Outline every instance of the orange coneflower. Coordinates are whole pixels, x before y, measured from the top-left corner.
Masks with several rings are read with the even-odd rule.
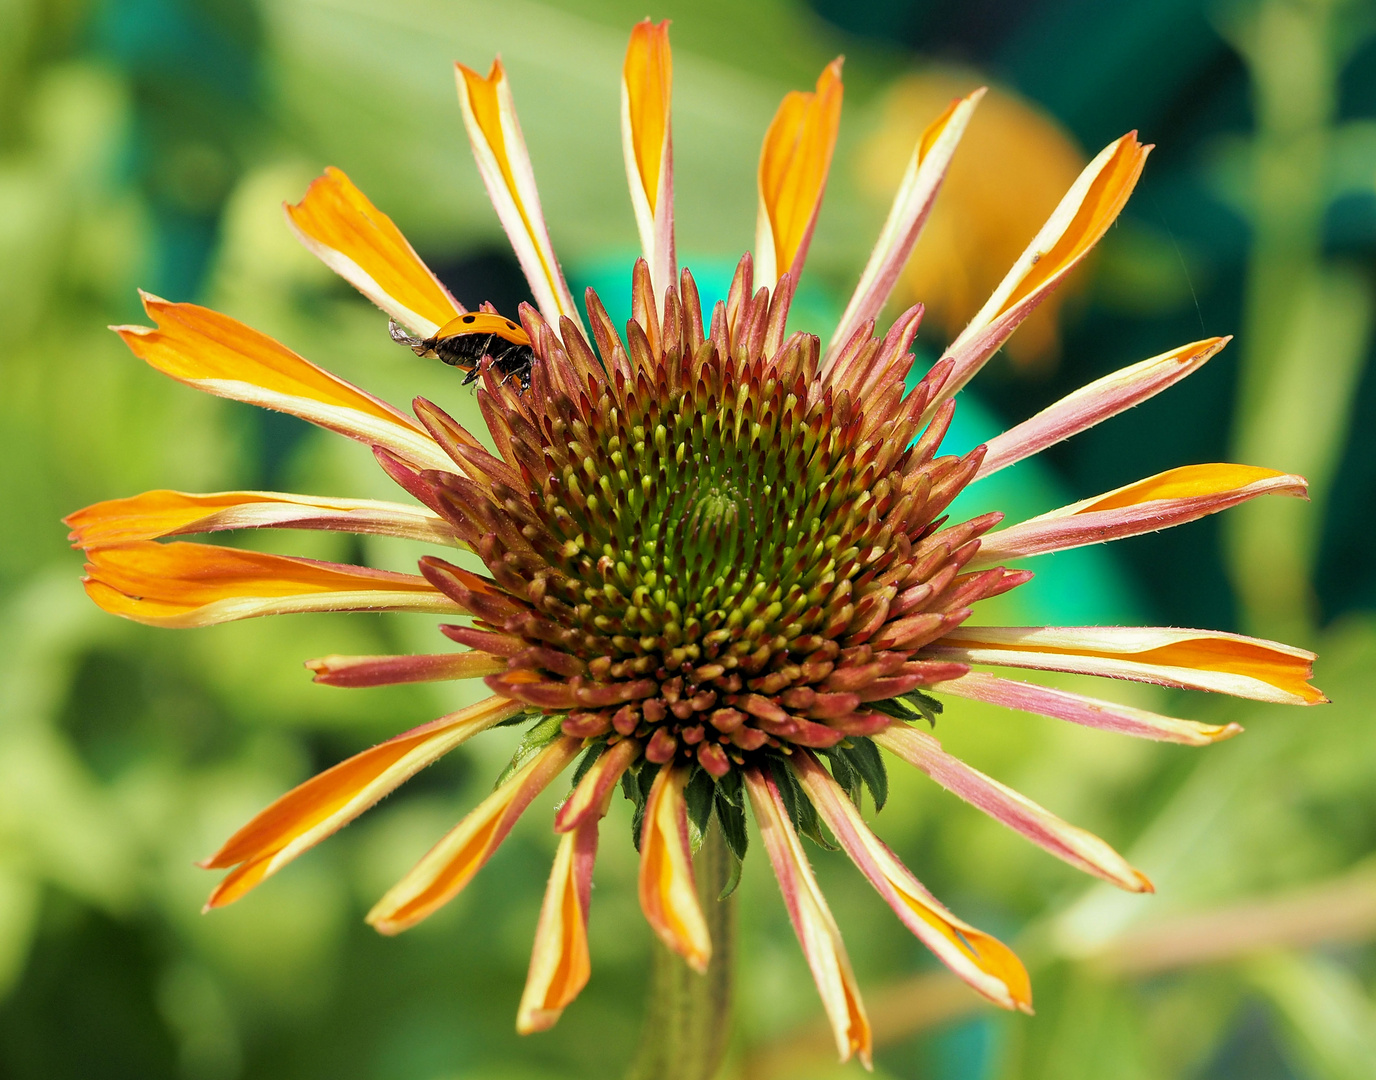
[[[704,314],[691,273],[675,266],[668,24],[636,26],[623,73],[625,162],[645,256],[633,268],[633,316],[622,337],[590,291],[587,333],[550,244],[504,69],[457,71],[462,109],[481,174],[538,302],[519,313],[535,359],[527,388],[482,361],[477,395],[495,452],[429,401],[416,399],[413,417],[340,380],[243,324],[204,308],[144,297],[155,328],[118,328],[134,353],[175,378],[212,393],[292,413],[366,443],[413,503],[243,492],[191,495],[161,490],[86,508],[67,519],[89,558],[87,592],[106,610],[157,626],[194,626],[291,611],[422,611],[471,619],[440,628],[465,650],[420,656],[327,657],[309,664],[318,682],[347,686],[483,677],[494,695],[354,756],[288,793],[246,825],[203,865],[228,870],[208,906],[233,901],[442,755],[488,727],[525,720],[531,725],[510,775],[373,908],[367,919],[384,934],[406,930],[452,898],[483,865],[533,798],[576,762],[575,782],[554,823],[560,838],[517,1019],[522,1032],[551,1026],[589,977],[586,924],[599,822],[619,784],[636,805],[642,909],[661,940],[701,970],[713,947],[692,881],[692,843],[716,820],[734,853],[744,855],[749,804],[844,1057],[870,1058],[871,1033],[845,950],[798,838],[823,823],[906,925],[976,991],[1003,1007],[1031,1009],[1028,974],[1009,948],[952,915],[870,830],[857,808],[863,786],[884,802],[883,748],[1073,865],[1134,892],[1151,884],[1109,846],[949,755],[917,723],[948,698],[973,698],[1152,739],[1206,745],[1240,730],[1189,722],[971,669],[985,665],[1081,672],[1290,703],[1317,704],[1309,652],[1232,634],[1167,628],[966,626],[975,604],[1029,578],[1006,562],[1182,523],[1265,493],[1304,495],[1303,478],[1241,465],[1186,466],[1001,530],[999,514],[949,523],[944,511],[965,486],[1138,403],[1192,373],[1225,343],[1211,338],[1138,363],[1084,388],[963,457],[938,455],[956,394],[1104,234],[1129,197],[1149,149],[1127,134],[1091,161],[994,294],[913,391],[904,390],[920,308],[907,310],[878,338],[874,323],[906,262],[980,92],[956,101],[922,133],[880,239],[830,344],[786,325],[825,185],[841,107],[840,61],[825,68],[814,92],[788,94],[764,139],[756,252],[741,259],[727,299]],[[287,215],[305,244],[418,340],[429,340],[465,313],[392,225],[338,170],[329,169]],[[415,575],[161,539],[182,534],[272,526],[403,536],[477,553],[486,575],[428,555]]]

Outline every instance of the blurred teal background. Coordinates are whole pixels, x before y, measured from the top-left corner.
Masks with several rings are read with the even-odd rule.
[[[369,904],[488,788],[512,747],[500,732],[450,757],[230,910],[199,914],[214,877],[192,866],[263,804],[319,768],[474,697],[473,687],[344,691],[314,686],[299,663],[316,655],[441,648],[432,620],[403,616],[298,616],[185,632],[157,631],[106,617],[85,599],[59,517],[82,504],[152,488],[259,488],[390,498],[367,451],[273,414],[199,395],[139,365],[104,326],[141,320],[135,287],[223,309],[397,404],[424,393],[480,428],[472,394],[388,342],[382,317],[298,248],[279,212],[327,164],[339,165],[398,223],[462,301],[513,311],[525,288],[480,186],[462,131],[449,63],[506,60],[555,243],[578,292],[591,282],[617,307],[636,243],[618,142],[618,72],[637,4],[530,0],[0,0],[0,604],[0,1077],[22,1080],[543,1080],[619,1076],[637,1037],[650,936],[638,912],[624,805],[605,825],[591,922],[594,979],[554,1032],[519,1040],[513,1022],[553,842],[545,799],[458,902],[401,939],[380,939],[361,922]],[[907,1079],[1360,1080],[1376,1074],[1376,367],[1370,361],[1376,242],[1376,8],[1359,0],[1146,0],[1126,6],[1086,0],[667,1],[651,14],[673,19],[679,255],[715,291],[753,235],[758,143],[780,97],[846,53],[847,111],[795,322],[826,333],[867,254],[914,136],[954,91],[993,81],[905,289],[930,303],[920,347],[932,356],[1005,270],[1084,159],[1129,128],[1158,145],[1130,207],[1060,307],[1025,328],[968,395],[952,440],[962,450],[1097,376],[1195,338],[1236,332],[1234,345],[1178,389],[964,495],[961,510],[1033,514],[1182,463],[1235,459],[1308,474],[1313,503],[1266,502],[1162,534],[1037,561],[1038,577],[986,621],[1201,625],[1279,637],[1322,652],[1316,680],[1335,704],[1306,712],[1122,685],[1092,691],[1209,722],[1243,721],[1245,736],[1206,750],[1150,745],[967,703],[948,709],[936,732],[953,752],[1114,843],[1157,882],[1156,897],[1122,896],[1089,881],[916,777],[898,773],[878,830],[957,913],[1015,943],[1033,971],[1037,1017],[994,1015],[943,974],[838,854],[811,851],[877,1024],[876,1076]],[[817,1000],[763,859],[745,870],[736,1026],[728,1077],[837,1077]],[[374,540],[265,533],[250,545],[405,569],[415,552]]]

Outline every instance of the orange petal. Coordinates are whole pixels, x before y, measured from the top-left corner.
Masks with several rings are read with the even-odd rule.
[[[690,966],[700,973],[705,972],[710,961],[712,949],[709,933],[699,904],[694,881],[683,791],[688,775],[687,768],[665,766],[656,776],[646,803],[640,841],[639,898],[644,916],[666,946],[683,956]]]
[[[423,920],[461,891],[501,844],[526,807],[580,752],[583,740],[560,736],[490,795],[439,842],[370,911],[366,920],[383,934],[396,934]]]
[[[1328,699],[1308,682],[1316,654],[1282,644],[1223,632],[1155,627],[958,627],[924,650],[924,655],[964,662],[1082,673],[1225,693],[1244,698],[1287,704],[1320,704]]]
[[[109,500],[81,509],[63,519],[72,530],[69,537],[75,547],[87,548],[123,544],[168,536],[246,528],[283,527],[323,529],[389,536],[456,545],[454,530],[437,515],[421,507],[373,500],[331,499],[272,492],[242,491],[194,494],[159,489],[128,498]]]
[[[880,236],[828,347],[824,370],[829,369],[834,359],[863,323],[878,316],[907,264],[938,194],[953,156],[977,105],[986,92],[981,88],[963,98],[958,98],[923,132],[916,145]]]
[[[955,358],[955,367],[936,404],[950,397],[968,382],[1046,295],[1086,256],[1118,216],[1136,184],[1151,146],[1138,143],[1135,131],[1110,144],[1082,172],[1043,227],[993,294],[944,355]]]
[[[623,68],[622,95],[622,125],[623,149],[630,193],[642,244],[643,253],[649,267],[657,305],[662,305],[665,290],[675,283],[676,268],[674,234],[671,113],[672,64],[667,20],[655,25],[648,17],[633,28]]]
[[[211,896],[206,908],[219,907],[234,901],[283,866],[361,814],[411,776],[474,735],[518,714],[524,706],[497,696],[409,731],[352,757],[300,785],[263,810],[235,834],[214,855],[200,864],[206,868],[234,867]]]
[[[557,328],[559,316],[566,316],[582,327],[581,318],[551,246],[528,154],[501,61],[495,60],[486,78],[462,64],[456,64],[457,85],[465,124],[482,180],[528,281],[537,306],[546,321]]]
[[[1258,467],[1230,464],[1201,464],[1176,468],[1096,497],[1058,509],[985,536],[976,557],[967,564],[967,569],[995,565],[1009,560],[1124,538],[1187,523],[1269,493],[1307,498],[1307,484],[1303,477]]]
[[[284,206],[288,220],[304,246],[390,316],[422,338],[431,337],[440,327],[465,311],[425,265],[389,217],[379,211],[340,169],[328,167],[323,175],[312,182],[300,203]]]
[[[790,761],[804,790],[842,848],[909,929],[960,978],[987,999],[1004,1008],[1031,1011],[1030,978],[1018,957],[1002,942],[960,920],[939,903],[865,823],[857,807],[808,751],[797,752]]]
[[[535,937],[528,976],[518,1012],[517,1031],[523,1034],[550,1028],[587,983],[590,973],[587,922],[600,819],[605,815],[618,778],[640,749],[633,740],[624,740],[605,751],[587,771],[556,819],[556,828],[563,832],[545,895]],[[570,803],[576,806],[572,814],[564,814]]]
[[[626,770],[640,756],[641,746],[635,739],[622,739],[606,749],[588,769],[574,791],[556,814],[555,831],[562,833],[575,829],[591,817],[599,818],[604,815],[614,787]]]
[[[758,170],[760,199],[755,250],[755,287],[772,287],[786,271],[796,283],[801,272],[823,194],[839,127],[843,90],[841,75],[841,57],[827,66],[817,80],[815,92],[792,91],[785,96],[765,136]]]
[[[794,928],[832,1026],[840,1060],[844,1062],[856,1053],[867,1068],[871,1067],[872,1032],[839,931],[815,879],[774,780],[754,766],[742,772],[755,818]]]
[[[598,820],[594,817],[561,837],[539,917],[526,984],[518,1010],[516,1030],[522,1035],[550,1029],[586,985],[591,971],[587,931],[592,875],[598,836]]]
[[[270,338],[225,315],[192,304],[172,303],[143,293],[144,307],[158,329],[128,325],[114,328],[136,355],[167,375],[209,393],[292,414],[372,445],[381,445],[417,468],[452,469],[452,463],[428,432],[405,414],[311,363]]]
[[[400,610],[452,614],[462,609],[419,576],[195,543],[142,541],[88,552],[86,592],[106,611],[150,625],[181,628],[212,625],[261,615],[316,611],[365,610],[371,611]]]

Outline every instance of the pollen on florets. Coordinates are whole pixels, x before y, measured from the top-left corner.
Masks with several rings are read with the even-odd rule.
[[[894,700],[965,672],[964,665],[922,658],[922,648],[968,617],[971,603],[1025,579],[1002,570],[960,573],[998,514],[947,527],[942,512],[980,466],[982,447],[962,457],[936,457],[952,409],[934,406],[946,370],[936,368],[911,392],[904,392],[915,314],[878,342],[868,326],[825,373],[816,336],[783,333],[791,286],[752,293],[749,256],[705,328],[695,286],[686,270],[657,315],[643,262],[636,267],[635,312],[623,344],[591,291],[589,309],[602,365],[567,319],[558,335],[529,308],[522,311],[538,357],[527,393],[486,378],[478,399],[505,461],[450,437],[448,444],[464,472],[420,474],[431,502],[483,559],[490,581],[435,558],[422,562],[427,577],[478,617],[474,627],[446,627],[452,639],[508,658],[508,671],[486,679],[493,690],[547,712],[564,713],[563,732],[590,739],[636,737],[650,763],[691,760],[719,778],[760,750],[788,753],[794,744],[823,749],[882,730],[894,719]],[[421,402],[421,418],[442,438],[445,417]]]

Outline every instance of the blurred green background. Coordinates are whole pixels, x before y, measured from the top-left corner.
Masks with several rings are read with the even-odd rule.
[[[387,341],[383,318],[298,248],[279,213],[327,163],[340,166],[398,223],[462,301],[514,310],[524,288],[469,159],[448,64],[506,60],[555,242],[571,278],[621,305],[636,241],[618,145],[618,75],[629,27],[647,11],[621,0],[0,0],[0,637],[0,1078],[500,1080],[619,1076],[637,1038],[650,935],[638,913],[624,805],[606,823],[591,921],[594,979],[554,1032],[519,1040],[512,1026],[553,841],[543,800],[459,901],[401,939],[380,939],[361,922],[369,904],[488,788],[511,747],[499,732],[452,756],[232,909],[199,914],[214,877],[192,866],[257,809],[313,771],[474,696],[467,687],[344,691],[313,686],[299,663],[316,655],[442,648],[431,620],[407,616],[297,616],[188,632],[157,631],[106,617],[85,599],[59,517],[85,503],[151,488],[260,488],[390,498],[367,451],[283,417],[196,394],[139,365],[104,326],[141,320],[135,287],[224,309],[399,405],[423,392],[479,427],[471,393]],[[992,618],[1031,622],[1147,622],[1263,633],[1321,651],[1316,680],[1335,704],[1307,712],[1113,684],[1092,691],[1209,722],[1243,721],[1245,736],[1206,750],[1157,746],[961,702],[938,727],[946,747],[1122,848],[1159,886],[1156,897],[1122,896],[1079,875],[915,776],[898,773],[878,830],[956,912],[1015,943],[1033,971],[1037,1017],[995,1015],[944,975],[838,854],[811,851],[866,993],[886,1079],[1357,1080],[1376,1076],[1376,367],[1371,361],[1376,252],[1376,8],[1356,0],[1149,0],[1123,5],[1087,0],[666,0],[652,14],[673,19],[679,252],[713,294],[753,235],[757,146],[778,99],[844,51],[848,94],[841,138],[796,320],[826,333],[867,253],[915,134],[954,91],[992,81],[906,288],[930,303],[921,345],[933,355],[1004,271],[1087,156],[1132,127],[1158,146],[1128,210],[1059,307],[1027,326],[967,394],[953,442],[971,445],[1101,374],[1198,337],[1235,332],[1240,339],[1183,386],[965,495],[964,509],[1035,513],[1182,463],[1235,459],[1307,474],[1313,502],[1267,501],[1160,535],[1040,560],[1037,579]],[[816,996],[759,852],[744,874],[736,1029],[727,1075],[751,1079],[838,1076]],[[264,533],[244,544],[405,569],[414,552],[370,539]]]

